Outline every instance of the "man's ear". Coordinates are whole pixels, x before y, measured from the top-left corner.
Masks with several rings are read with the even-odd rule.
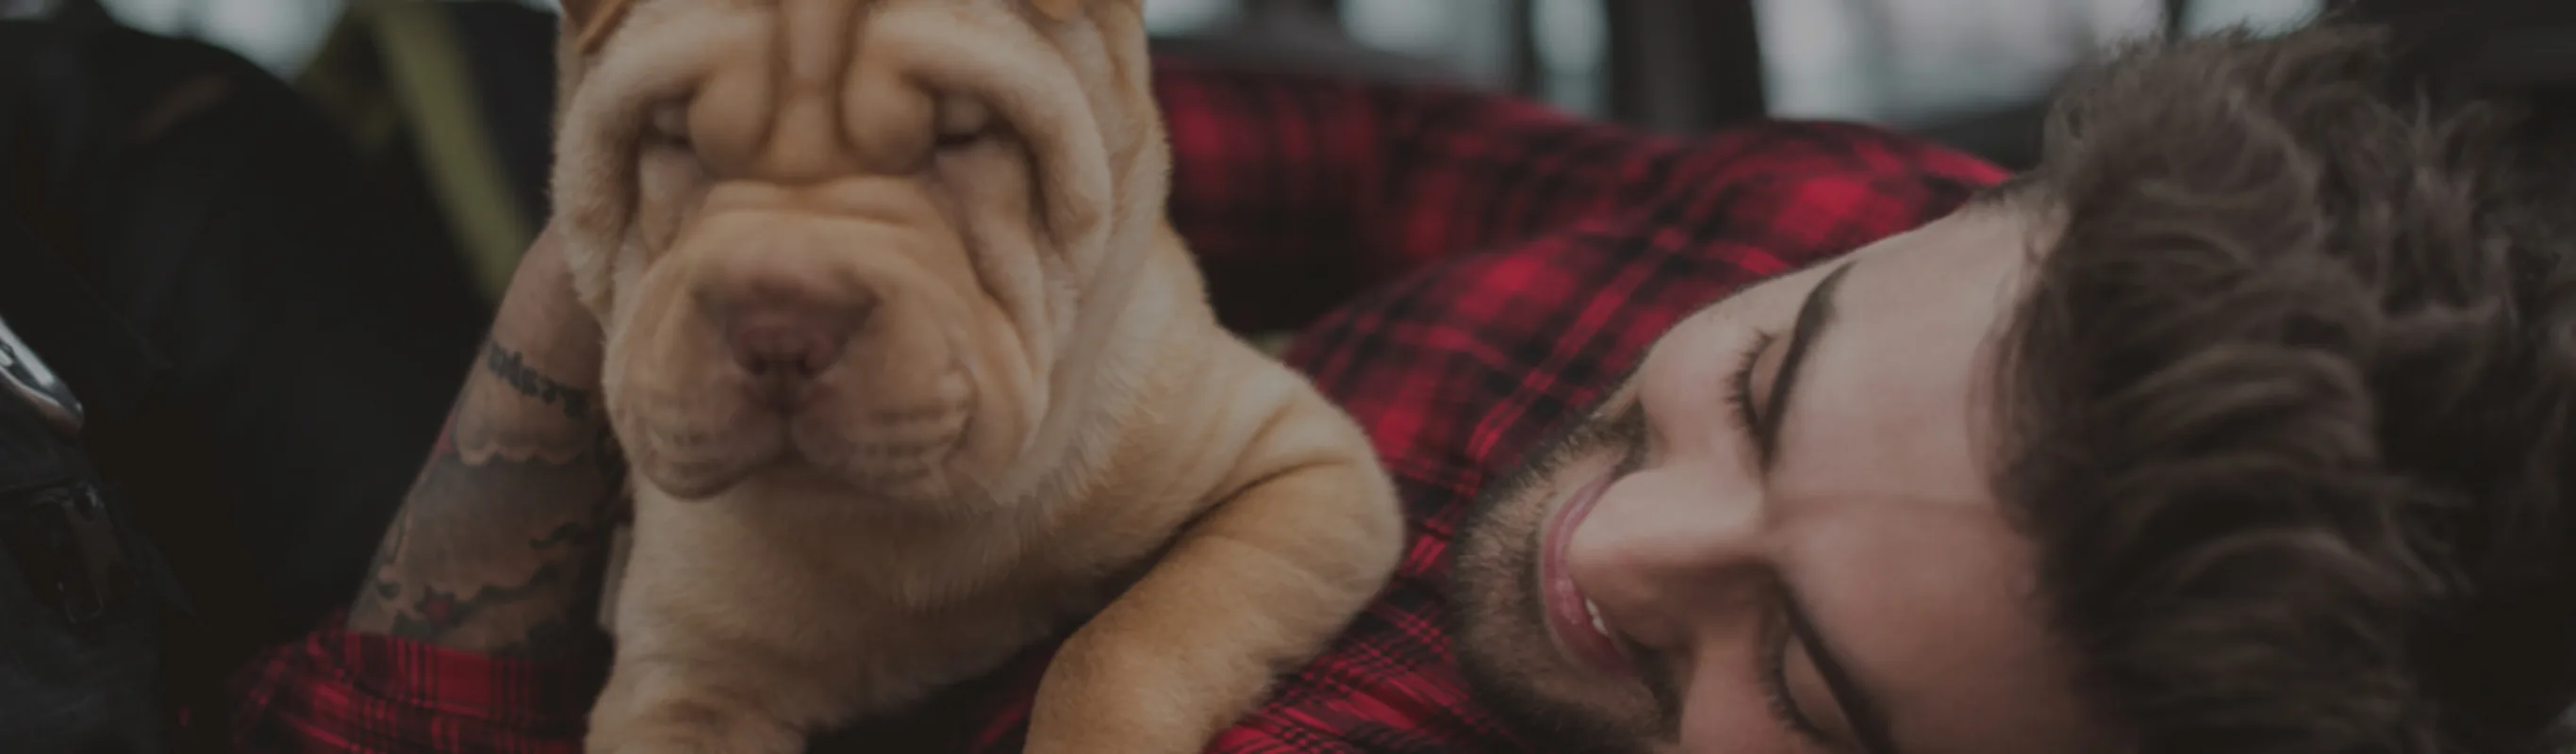
[[[616,25],[633,0],[559,0],[563,30],[576,40],[578,50],[585,55],[596,52],[599,44]]]

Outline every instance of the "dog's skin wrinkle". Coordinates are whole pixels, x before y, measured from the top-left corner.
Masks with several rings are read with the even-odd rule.
[[[608,336],[602,395],[635,468],[635,541],[612,618],[621,655],[591,720],[592,750],[792,751],[805,733],[899,708],[944,684],[987,671],[1022,647],[1085,618],[1041,688],[1029,752],[1193,752],[1258,698],[1274,674],[1311,656],[1374,595],[1401,556],[1401,515],[1365,435],[1300,378],[1217,327],[1189,253],[1161,215],[1170,162],[1144,72],[1142,19],[1133,0],[1061,0],[1062,21],[1032,14],[1027,0],[790,0],[771,8],[728,0],[655,0],[635,6],[591,55],[577,48],[588,2],[569,5],[555,189],[576,280]],[[726,341],[725,318],[768,307],[786,327],[842,328],[827,310],[855,297],[874,302],[861,324],[826,332],[842,344],[785,413],[751,390]],[[943,106],[960,123],[987,109],[1000,137],[932,153]],[[690,143],[646,148],[637,124],[668,102],[684,108]]]

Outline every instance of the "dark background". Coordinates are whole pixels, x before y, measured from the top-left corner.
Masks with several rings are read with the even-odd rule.
[[[1340,70],[1373,77],[1437,79],[1540,99],[1568,111],[1683,134],[1755,117],[1854,119],[1921,134],[2016,168],[2030,163],[2041,103],[2059,75],[2108,43],[2161,31],[2196,31],[2241,23],[2264,29],[2287,29],[2330,11],[2398,18],[2403,28],[2443,42],[2465,71],[2520,87],[2576,79],[2575,2],[2560,0],[1504,0],[1143,0],[1162,53],[1272,67]],[[241,54],[313,98],[390,188],[412,204],[490,297],[543,216],[552,0],[0,0],[0,18],[89,13],[154,33],[199,39]]]

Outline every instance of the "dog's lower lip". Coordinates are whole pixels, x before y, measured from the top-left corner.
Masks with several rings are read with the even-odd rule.
[[[1596,609],[1568,574],[1565,564],[1567,550],[1573,534],[1616,477],[1607,470],[1602,475],[1574,492],[1551,518],[1543,535],[1539,564],[1542,602],[1551,634],[1568,654],[1599,672],[1616,676],[1633,675],[1633,665],[1606,629]]]

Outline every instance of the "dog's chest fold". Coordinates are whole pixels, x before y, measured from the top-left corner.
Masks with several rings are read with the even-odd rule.
[[[1028,554],[1024,540],[1006,531],[983,531],[963,535],[897,528],[853,533],[839,550],[831,566],[846,583],[870,586],[883,598],[910,609],[937,609],[967,602],[984,593],[1008,589],[1009,575],[1022,569]]]
[[[833,587],[840,598],[869,603],[872,609],[898,608],[907,611],[969,610],[978,603],[991,603],[994,609],[1032,608],[1042,613],[1068,591],[1087,592],[1073,575],[1047,564],[1049,536],[1035,526],[1006,517],[984,520],[925,521],[839,515],[813,516],[762,516],[738,521],[752,551],[766,550],[782,569],[800,571]]]

